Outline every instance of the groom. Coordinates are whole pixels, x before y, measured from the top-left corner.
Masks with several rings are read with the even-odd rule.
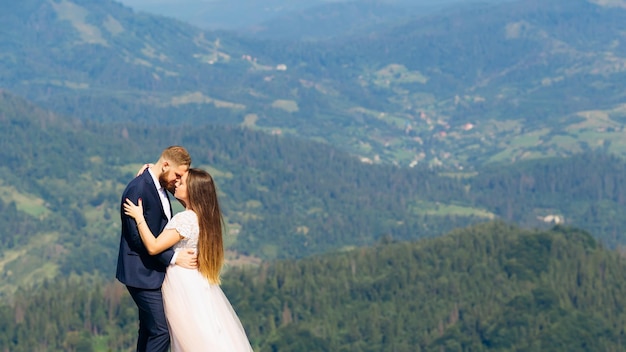
[[[121,217],[122,227],[119,253],[118,257],[116,278],[126,286],[139,310],[139,333],[137,345],[137,351],[141,352],[145,351],[150,352],[168,351],[170,343],[168,329],[162,301],[161,286],[165,276],[167,265],[178,265],[188,268],[197,268],[197,259],[192,252],[181,251],[175,254],[173,250],[169,249],[155,256],[150,256],[142,243],[135,221],[123,212],[123,201],[128,198],[137,204],[138,199],[142,199],[145,219],[152,233],[158,236],[172,216],[172,210],[166,190],[173,192],[177,183],[190,167],[191,159],[187,151],[181,146],[170,146],[163,151],[158,161],[128,184],[122,195]]]

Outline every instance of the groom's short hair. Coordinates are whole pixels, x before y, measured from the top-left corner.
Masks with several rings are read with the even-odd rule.
[[[161,158],[179,166],[182,165],[191,166],[191,158],[189,154],[185,148],[181,146],[174,146],[170,146],[163,150],[162,155],[161,153]]]

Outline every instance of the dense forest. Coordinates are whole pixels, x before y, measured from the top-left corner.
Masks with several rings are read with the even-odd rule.
[[[560,226],[545,230],[526,230],[501,222],[492,222],[454,231],[442,237],[414,242],[396,242],[386,239],[373,246],[299,259],[268,262],[258,267],[228,268],[224,274],[223,289],[237,311],[257,351],[521,351],[621,351],[626,327],[626,298],[623,294],[625,262],[621,253],[604,249],[586,231]],[[131,351],[136,331],[136,309],[122,285],[98,278],[68,278],[21,290],[12,302],[0,306],[0,344],[7,351]]]
[[[496,165],[471,171],[454,173],[434,168],[404,168],[392,165],[369,165],[348,154],[325,144],[272,135],[239,127],[213,126],[147,128],[138,124],[105,125],[66,118],[38,108],[5,93],[0,122],[4,136],[0,142],[0,155],[5,162],[0,169],[2,194],[0,201],[6,225],[0,245],[3,257],[3,291],[13,289],[22,283],[78,273],[98,273],[111,277],[119,239],[119,194],[142,162],[153,161],[164,146],[160,141],[188,146],[196,166],[208,169],[216,178],[227,219],[227,247],[239,254],[264,259],[295,258],[377,243],[380,239],[411,240],[438,236],[453,229],[498,218],[530,228],[550,226],[543,219],[549,215],[559,216],[565,223],[589,231],[606,247],[615,248],[626,243],[624,236],[626,164],[622,158],[600,153],[587,153],[568,158],[524,161],[508,166]]]

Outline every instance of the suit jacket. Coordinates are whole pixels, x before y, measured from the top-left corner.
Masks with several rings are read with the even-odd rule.
[[[131,181],[127,186],[122,196],[120,208],[121,220],[121,235],[117,266],[116,278],[125,285],[142,289],[156,289],[160,288],[164,279],[166,269],[173,257],[174,251],[169,249],[159,254],[152,256],[148,253],[141,239],[134,219],[124,214],[123,205],[127,197],[137,205],[138,198],[142,199],[144,215],[146,222],[153,234],[157,236],[161,233],[168,221],[165,213],[156,187],[150,173],[146,170],[145,172]]]

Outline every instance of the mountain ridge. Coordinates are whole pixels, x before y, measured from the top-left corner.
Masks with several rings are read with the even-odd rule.
[[[64,0],[53,6],[41,0],[31,0],[10,6],[0,19],[0,30],[7,34],[0,43],[6,54],[0,58],[0,85],[45,107],[80,118],[107,121],[138,120],[167,125],[216,123],[245,126],[265,131],[291,134],[332,144],[368,161],[460,169],[499,161],[574,154],[586,150],[607,148],[618,155],[626,155],[626,146],[622,141],[624,95],[622,91],[625,49],[619,40],[624,9],[580,0],[572,2],[505,2],[495,5],[477,5],[425,16],[418,20],[343,39],[313,43],[258,40],[223,31],[203,31],[181,22],[143,13],[137,14],[120,4],[106,1],[94,6],[89,2]]]
[[[162,1],[158,3],[151,1],[123,0],[121,2],[137,10],[172,17],[205,29],[233,30],[243,32],[249,32],[250,28],[258,27],[260,25],[279,22],[283,19],[300,14],[304,15],[330,4],[337,3],[341,4],[348,3],[358,4],[372,1],[335,1],[321,0],[304,2],[290,1],[267,1],[262,4],[258,4],[253,1],[214,1],[206,2],[189,0],[185,1]],[[438,8],[462,2],[464,0],[419,0],[417,4],[413,1],[399,0],[385,0],[376,2],[405,7]]]

